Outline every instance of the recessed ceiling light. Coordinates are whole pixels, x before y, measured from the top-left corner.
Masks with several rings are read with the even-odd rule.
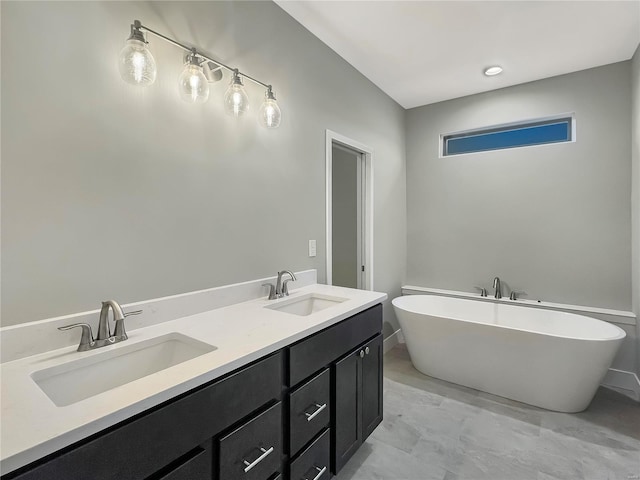
[[[492,76],[500,74],[503,70],[502,67],[498,66],[492,66],[485,69],[484,74],[487,76]]]

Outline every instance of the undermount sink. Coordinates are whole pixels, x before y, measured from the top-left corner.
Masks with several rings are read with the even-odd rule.
[[[310,293],[299,297],[286,300],[264,307],[270,309],[300,316],[307,316],[337,305],[349,299],[346,298],[336,297],[315,293]]]
[[[76,360],[32,373],[31,377],[47,396],[59,407],[67,406],[187,361],[216,350],[216,347],[178,333],[171,333],[133,344],[120,346],[96,355]]]

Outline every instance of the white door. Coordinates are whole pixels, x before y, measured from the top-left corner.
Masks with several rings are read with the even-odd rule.
[[[326,284],[337,285],[368,290],[374,290],[373,273],[373,222],[374,218],[373,205],[373,150],[366,145],[331,130],[326,130]]]

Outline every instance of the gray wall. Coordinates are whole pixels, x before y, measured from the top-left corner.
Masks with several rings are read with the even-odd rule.
[[[404,110],[272,2],[1,2],[2,113],[2,325],[8,325],[96,308],[101,300],[112,297],[124,303],[269,276],[283,268],[295,270],[318,268],[320,282],[325,279],[325,129],[330,129],[372,147],[375,155],[375,289],[398,295],[406,263],[405,148]],[[211,55],[273,85],[284,115],[280,129],[270,132],[258,127],[255,115],[265,91],[247,83],[253,113],[238,123],[224,114],[221,101],[230,77],[213,86],[207,104],[189,105],[178,97],[177,80],[182,68],[182,52],[168,43],[149,37],[159,71],[156,83],[145,90],[133,87],[120,80],[116,61],[134,19],[186,43],[192,42]],[[308,258],[308,239],[318,240],[318,257]],[[389,303],[384,317],[395,325]]]
[[[640,377],[640,45],[636,51],[632,60],[631,66],[632,82],[632,120],[631,124],[632,138],[632,269],[633,307],[637,320],[637,361],[636,372]]]
[[[510,289],[527,291],[529,298],[553,302],[627,310],[631,310],[631,215],[629,198],[631,194],[630,62],[624,62],[413,109],[407,112],[408,284],[472,292],[475,285],[490,288],[493,276],[501,276],[507,295]],[[439,134],[575,111],[577,122],[577,142],[455,156],[442,159],[437,155]]]
[[[353,152],[348,152],[340,148],[333,147],[332,152],[332,284],[347,287],[357,288],[357,169],[358,155]]]

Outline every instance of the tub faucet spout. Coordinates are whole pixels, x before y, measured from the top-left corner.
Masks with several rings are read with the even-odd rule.
[[[501,283],[500,278],[496,276],[494,279],[493,283],[493,287],[495,291],[494,297],[497,299],[501,299],[502,298],[501,289]]]

